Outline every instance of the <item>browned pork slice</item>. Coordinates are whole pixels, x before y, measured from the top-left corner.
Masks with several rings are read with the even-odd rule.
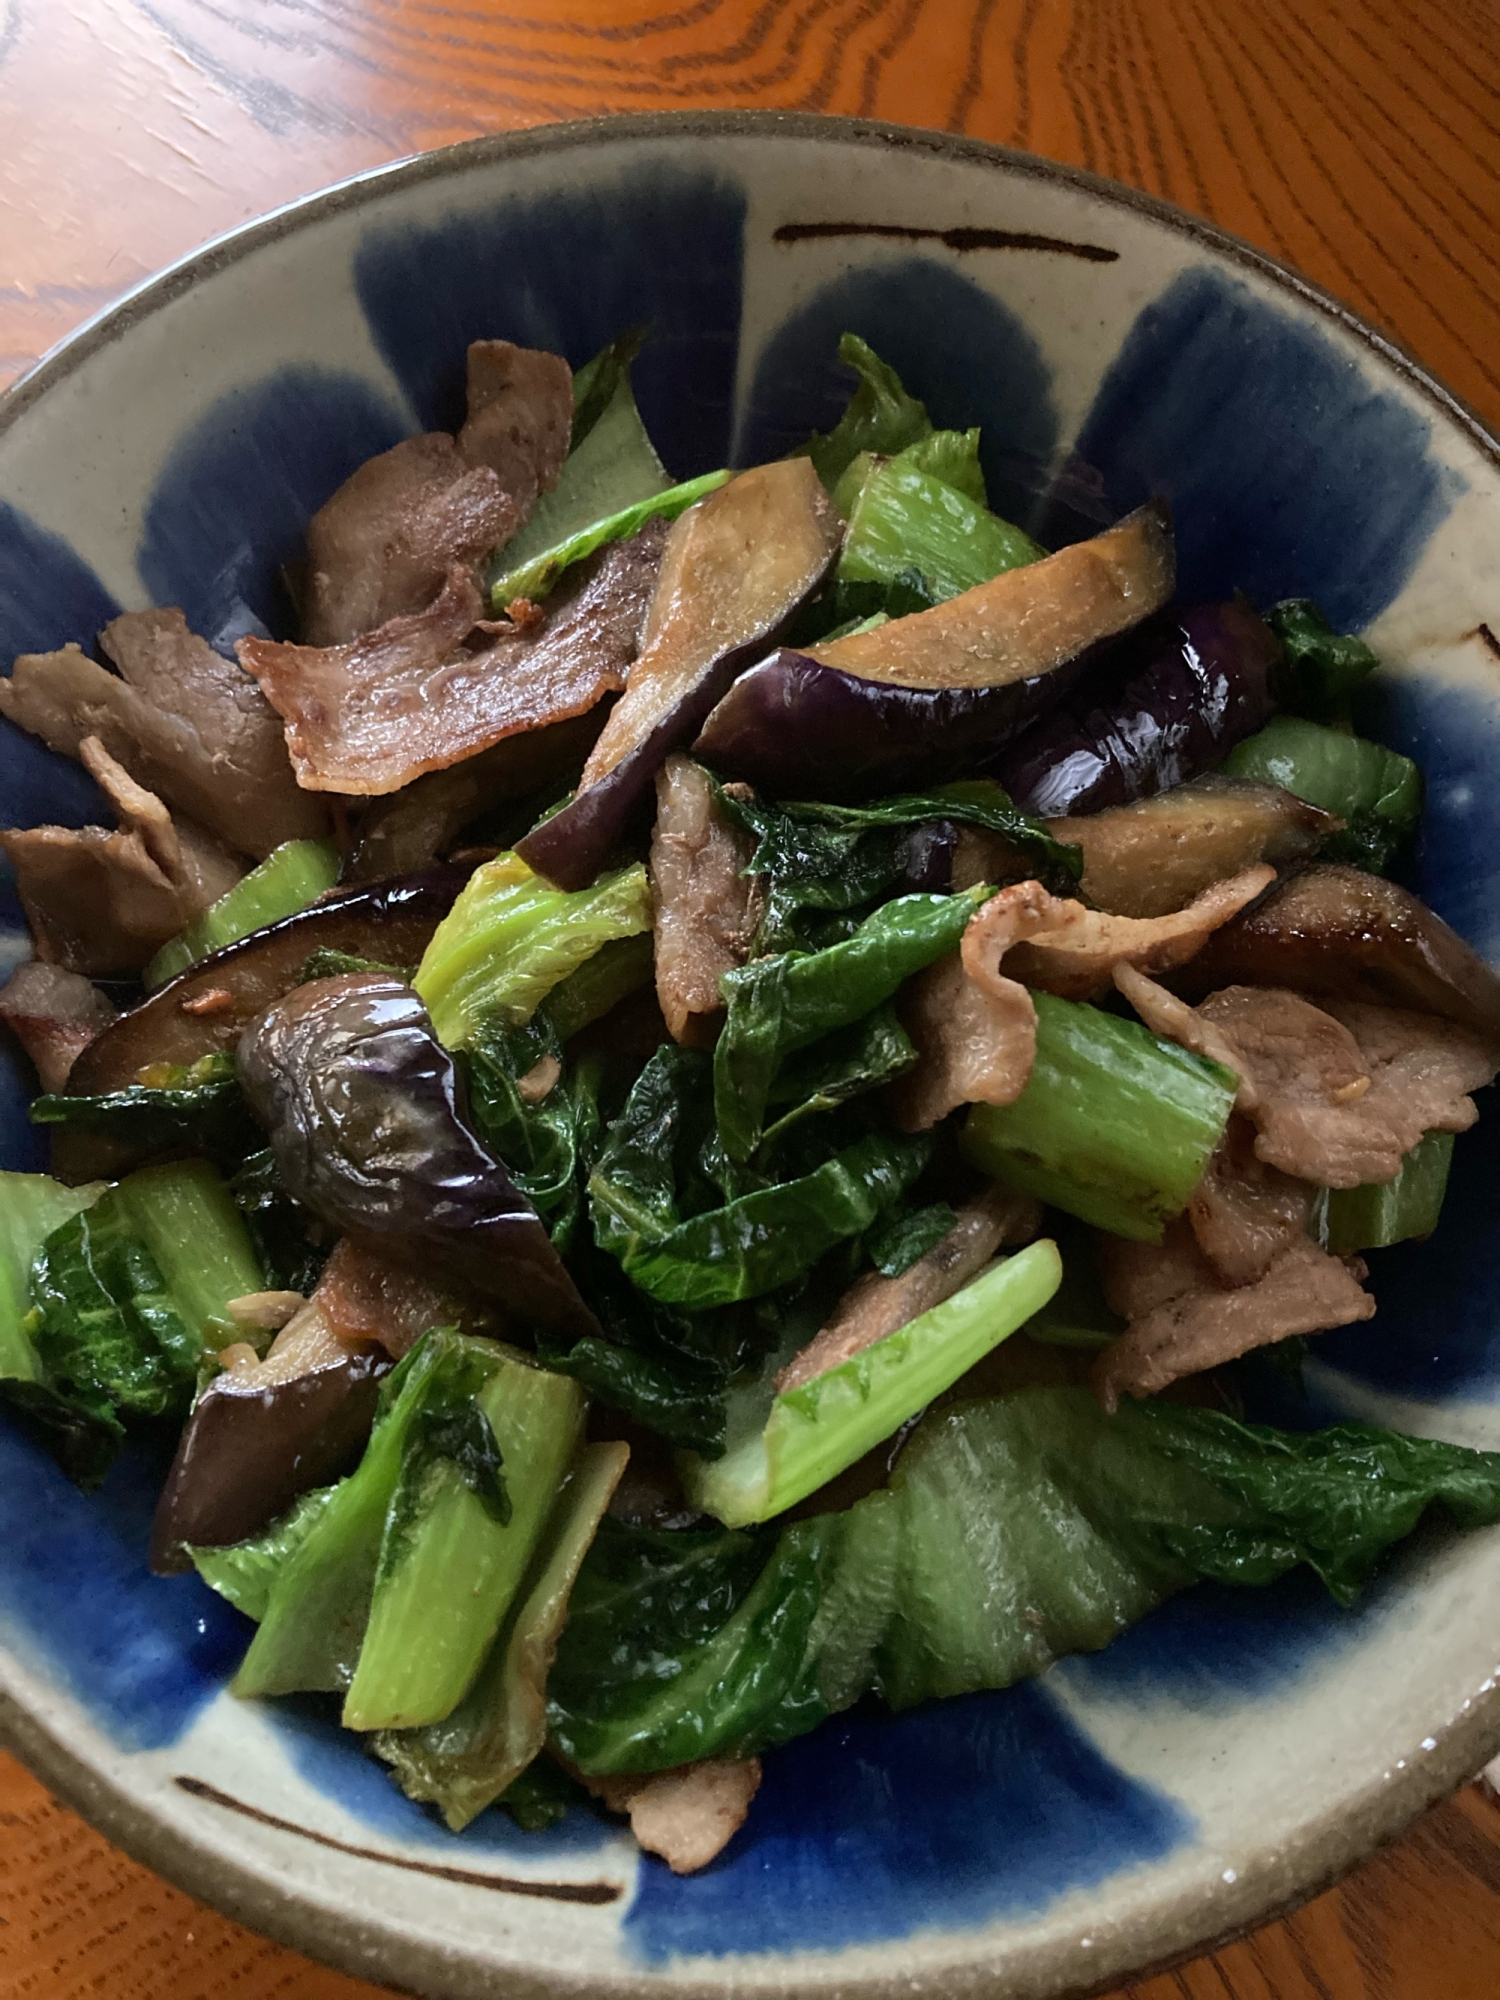
[[[61,966],[33,960],[21,965],[0,991],[0,1017],[15,1034],[36,1068],[44,1092],[62,1091],[77,1055],[116,1017],[116,1010],[90,980]]]
[[[1253,1111],[1259,1099],[1252,1079],[1241,1068],[1238,1052],[1227,1036],[1184,1000],[1124,961],[1113,968],[1113,983],[1153,1033],[1234,1071],[1240,1079],[1235,1102],[1239,1111]]]
[[[263,857],[283,841],[326,833],[326,806],[297,787],[279,719],[245,671],[190,631],[180,609],[123,614],[103,630],[102,645],[121,672],[112,674],[72,644],[54,653],[19,656],[10,680],[0,679],[0,712],[63,754],[78,757],[83,739],[91,736],[175,811],[185,814],[236,851]]]
[[[486,751],[425,775],[372,805],[361,821],[358,845],[345,872],[346,881],[373,882],[418,872],[446,854],[464,826],[490,809],[552,787],[561,790],[578,773],[603,721],[603,705],[589,712],[503,739]]]
[[[1041,1225],[1041,1205],[1031,1197],[997,1183],[959,1208],[954,1226],[935,1246],[897,1278],[873,1272],[862,1275],[840,1301],[831,1318],[810,1343],[775,1378],[778,1393],[798,1388],[875,1344],[954,1294],[987,1264],[1003,1244],[1023,1244],[1034,1239]]]
[[[1234,983],[1288,988],[1319,999],[1329,997],[1434,1013],[1484,1035],[1500,1038],[1500,975],[1434,913],[1403,887],[1354,868],[1318,863],[1278,885],[1264,900],[1218,932],[1180,984],[1192,999]]]
[[[1221,1283],[1235,1288],[1260,1279],[1285,1249],[1306,1232],[1314,1191],[1310,1184],[1295,1179],[1261,1160],[1255,1152],[1256,1128],[1242,1115],[1235,1113],[1186,1210],[1196,1242]]]
[[[18,893],[33,934],[38,958],[75,972],[94,975],[140,971],[154,952],[239,880],[242,868],[212,837],[184,822],[175,822],[159,798],[136,783],[94,737],[80,743],[80,756],[121,819],[118,829],[42,827],[0,833],[0,845],[16,871]]]
[[[650,874],[655,906],[655,973],[658,998],[669,1032],[676,1041],[702,1044],[723,1006],[719,977],[745,962],[759,921],[762,899],[757,880],[744,874],[754,843],[720,811],[707,773],[686,754],[672,753],[656,779],[657,813],[650,851]]]
[[[1128,918],[1156,918],[1184,908],[1211,886],[1261,862],[1282,863],[1309,857],[1342,822],[1277,786],[1213,774],[1151,797],[1089,815],[1053,820],[1048,829],[1059,840],[1080,846],[1085,862],[1079,891],[1097,909]]]
[[[1013,1104],[1030,1078],[1036,1047],[1036,1010],[1028,992],[1019,982],[999,976],[982,987],[969,976],[957,952],[936,962],[909,982],[900,1001],[901,1020],[917,1051],[917,1064],[893,1087],[892,1102],[897,1123],[906,1131],[928,1130],[960,1105],[970,1103]]]
[[[307,530],[308,560],[303,630],[307,646],[332,647],[427,608],[454,565],[470,570],[521,525],[521,511],[491,466],[468,464],[451,434],[429,433],[410,438],[362,465],[312,517]]]
[[[401,1359],[424,1333],[438,1326],[462,1326],[469,1331],[481,1331],[494,1317],[469,1299],[387,1260],[376,1250],[346,1237],[337,1243],[319,1279],[316,1296],[329,1331],[347,1347],[377,1342],[395,1359]]]
[[[754,1759],[711,1759],[655,1774],[609,1776],[580,1774],[586,1787],[612,1811],[628,1813],[633,1834],[642,1848],[663,1858],[675,1874],[690,1874],[708,1865],[726,1846],[745,1821],[761,1780],[761,1761]]]
[[[1255,1282],[1232,1289],[1221,1286],[1184,1217],[1170,1224],[1162,1245],[1153,1246],[1100,1237],[1100,1267],[1110,1305],[1131,1321],[1127,1331],[1102,1351],[1093,1369],[1094,1387],[1106,1409],[1113,1412],[1123,1394],[1144,1398],[1186,1376],[1214,1367],[1263,1345],[1368,1319],[1375,1313],[1375,1301],[1360,1285],[1366,1269],[1358,1259],[1340,1260],[1319,1249],[1304,1235],[1291,1241]]]
[[[665,529],[653,522],[630,540],[611,545],[575,569],[547,602],[542,617],[525,625],[481,621],[483,603],[469,568],[455,564],[438,599],[426,610],[397,618],[345,644],[317,648],[250,638],[240,641],[239,656],[286,722],[288,743],[299,782],[310,789],[369,796],[390,794],[424,773],[453,765],[504,739],[587,711],[625,684],[651,598]]]
[[[467,420],[458,437],[458,447],[467,464],[493,469],[518,511],[517,527],[529,519],[540,495],[554,487],[570,447],[574,404],[572,371],[562,357],[546,351],[523,348],[503,339],[472,342],[467,352]]]
[[[1239,1071],[1251,1078],[1256,1094],[1257,1154],[1265,1161],[1316,1185],[1340,1188],[1391,1181],[1399,1171],[1402,1159],[1429,1129],[1459,1132],[1474,1124],[1477,1114],[1468,1092],[1492,1080],[1500,1061],[1496,1045],[1436,1017],[1362,1006],[1339,1009],[1349,1020],[1278,989],[1233,987],[1211,996],[1196,1011],[1231,1042]]]

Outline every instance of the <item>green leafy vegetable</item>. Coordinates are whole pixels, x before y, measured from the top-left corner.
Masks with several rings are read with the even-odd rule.
[[[870,470],[854,502],[837,571],[840,582],[874,583],[888,588],[910,569],[923,576],[934,601],[941,601],[987,582],[1006,571],[1039,560],[1048,552],[1021,530],[997,516],[940,475],[922,469],[917,455],[926,455],[933,439]]]
[[[962,1148],[974,1165],[1101,1229],[1136,1240],[1159,1242],[1165,1223],[1183,1209],[1221,1136],[1234,1098],[1235,1080],[1229,1071],[1153,1036],[1142,1025],[1037,991],[1037,1046],[1031,1077],[1020,1097],[1008,1107],[975,1105],[962,1131]]]
[[[858,913],[902,887],[911,866],[913,843],[925,830],[944,825],[971,825],[998,834],[1017,849],[1018,864],[1060,893],[1073,894],[1082,869],[1081,849],[1055,840],[1042,822],[1018,811],[1000,786],[988,779],[973,779],[854,806],[744,799],[717,788],[720,809],[757,842],[746,872],[760,877],[765,890],[765,910],[755,944],[757,954],[816,948],[848,935]]]
[[[837,1476],[943,1393],[1045,1304],[1059,1283],[1063,1269],[1054,1243],[1044,1239],[993,1265],[949,1298],[812,1381],[776,1395],[764,1430],[714,1462],[684,1460],[684,1486],[692,1505],[738,1528],[782,1513]]]
[[[1392,1182],[1340,1190],[1320,1189],[1314,1199],[1308,1231],[1330,1252],[1341,1257],[1431,1235],[1440,1219],[1452,1159],[1454,1140],[1452,1133],[1431,1131],[1404,1157],[1400,1171]]]
[[[298,976],[298,984],[309,983],[316,980],[371,972],[390,975],[408,981],[414,968],[393,965],[328,947],[320,947],[305,960]]]
[[[341,857],[333,841],[301,839],[283,843],[175,938],[163,945],[148,964],[142,978],[148,991],[157,988],[214,951],[302,909],[338,881]]]
[[[449,1717],[473,1684],[524,1579],[581,1438],[584,1399],[574,1382],[490,1341],[440,1335],[445,1353],[404,1436],[400,1471],[386,1513],[366,1629],[342,1716],[346,1727],[365,1731],[418,1728]]]
[[[97,1201],[105,1191],[103,1182],[73,1188],[42,1175],[0,1173],[0,1395],[22,1422],[57,1459],[71,1478],[87,1489],[99,1484],[119,1448],[120,1427],[111,1410],[99,1408],[97,1399],[78,1400],[51,1380],[33,1341],[35,1323],[30,1314],[29,1276],[34,1258],[52,1232]]]
[[[845,333],[839,341],[838,359],[859,378],[846,410],[832,432],[813,436],[804,448],[825,487],[832,491],[861,451],[891,455],[929,435],[933,429],[924,405],[907,394],[897,374],[857,334]]]
[[[1261,732],[1235,746],[1224,767],[1233,775],[1270,782],[1346,820],[1345,829],[1323,844],[1322,857],[1342,861],[1382,874],[1416,830],[1423,806],[1423,781],[1418,765],[1385,746],[1293,716],[1274,716]]]
[[[223,1183],[205,1162],[191,1161],[151,1167],[130,1176],[49,1234],[33,1266],[32,1295],[37,1314],[35,1344],[47,1377],[106,1425],[124,1415],[157,1416],[186,1410],[205,1351],[232,1336],[225,1310],[231,1299],[264,1289],[264,1280],[240,1215]]]
[[[508,1813],[523,1832],[541,1831],[563,1821],[574,1806],[588,1804],[588,1792],[549,1756],[541,1755],[516,1778],[497,1802]]]
[[[709,1058],[668,1044],[648,1062],[609,1134],[588,1188],[597,1241],[619,1261],[632,1284],[659,1301],[700,1311],[759,1296],[797,1280],[834,1245],[863,1231],[897,1201],[930,1158],[929,1137],[871,1132],[797,1178],[755,1185],[723,1204],[685,1215],[678,1180],[691,1184],[685,1161],[702,1128],[697,1121],[707,1098]],[[712,1199],[701,1172],[694,1200]]]
[[[241,1213],[268,1289],[295,1291],[307,1297],[312,1293],[333,1245],[332,1232],[313,1213],[294,1200],[286,1189],[273,1150],[263,1146],[248,1156],[229,1182],[229,1191]]]
[[[187,1148],[218,1158],[241,1158],[256,1142],[258,1130],[240,1089],[232,1056],[217,1052],[188,1065],[153,1065],[152,1081],[97,1095],[58,1093],[39,1095],[29,1108],[32,1123],[65,1128],[114,1141],[123,1146],[153,1152]]]
[[[548,1692],[553,1742],[585,1771],[646,1771],[705,1756],[742,1756],[793,1738],[872,1689],[895,1707],[1012,1682],[1045,1669],[1057,1656],[1100,1648],[1170,1594],[1198,1578],[1260,1586],[1303,1562],[1315,1569],[1341,1604],[1352,1602],[1384,1552],[1437,1503],[1463,1527],[1500,1519],[1500,1457],[1353,1424],[1304,1436],[1244,1425],[1217,1411],[1165,1403],[1129,1403],[1112,1419],[1084,1389],[1040,1389],[954,1406],[927,1417],[899,1461],[889,1486],[840,1515],[823,1515],[783,1530],[658,1533],[606,1521],[580,1575]]]
[[[719,1137],[730,1160],[749,1161],[761,1144],[771,1092],[784,1058],[860,1020],[893,995],[904,980],[958,946],[963,930],[988,891],[979,887],[950,896],[916,895],[896,899],[871,914],[848,939],[815,953],[790,952],[755,960],[724,975],[721,986],[729,1006],[714,1056],[714,1105]]]
[[[459,1831],[504,1794],[513,1810],[536,1809],[537,1781],[512,1800],[510,1790],[539,1757],[546,1735],[545,1685],[572,1588],[628,1457],[628,1448],[617,1443],[586,1446],[560,1489],[524,1585],[469,1693],[446,1719],[419,1730],[383,1731],[374,1740],[373,1749],[391,1765],[407,1796],[437,1804],[451,1829]],[[559,1797],[555,1788],[542,1795],[551,1803]]]
[[[273,1584],[325,1514],[339,1487],[330,1485],[305,1493],[290,1511],[258,1535],[227,1547],[196,1547],[188,1551],[201,1578],[243,1614],[258,1623],[267,1615]]]
[[[623,506],[574,533],[562,537],[522,564],[508,568],[492,585],[491,602],[497,615],[518,598],[536,601],[547,596],[565,570],[607,544],[628,538],[653,519],[673,520],[704,497],[726,484],[733,474],[727,469],[704,474]],[[605,429],[602,422],[594,434],[595,438]]]
[[[767,1127],[760,1146],[767,1149],[804,1118],[835,1109],[852,1098],[889,1083],[910,1069],[916,1061],[916,1048],[900,1024],[893,1005],[885,1002],[848,1028],[828,1036],[811,1047],[787,1059],[779,1069],[768,1095],[769,1108],[789,1107]]]
[[[1347,721],[1351,699],[1379,662],[1365,641],[1351,635],[1338,635],[1312,600],[1294,599],[1277,604],[1263,615],[1283,646],[1284,663],[1276,678],[1278,705],[1296,714],[1324,721]]]
[[[470,1112],[478,1131],[534,1206],[561,1251],[570,1248],[582,1210],[583,1189],[599,1130],[598,1091],[603,1063],[597,1055],[569,1065],[545,1005],[523,1026],[513,1027],[494,1017],[481,1028],[467,1054]],[[555,1081],[539,1100],[528,1102],[521,1089],[522,1080],[539,1075],[539,1066],[555,1066]]]
[[[938,1244],[957,1224],[957,1215],[948,1203],[940,1201],[917,1208],[892,1212],[881,1218],[866,1234],[865,1247],[875,1268],[883,1277],[899,1277]]]
[[[652,983],[654,972],[654,939],[649,932],[607,942],[549,993],[544,1007],[560,1042],[565,1043],[584,1028],[608,1013],[617,1003]]]
[[[557,889],[509,851],[478,868],[432,937],[412,984],[429,1009],[438,1038],[449,1048],[464,1047],[493,1017],[516,1025],[529,1020],[539,1002],[610,941],[648,932],[652,925],[652,908],[645,868],[640,863],[601,877],[587,889],[572,893]]]

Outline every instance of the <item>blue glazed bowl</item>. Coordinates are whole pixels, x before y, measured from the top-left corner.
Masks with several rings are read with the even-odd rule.
[[[363,177],[212,244],[85,328],[0,403],[0,659],[92,637],[119,608],[175,603],[218,644],[283,621],[277,578],[315,508],[358,463],[412,430],[455,423],[466,342],[498,334],[583,359],[630,323],[655,327],[636,374],[646,422],[676,475],[773,456],[836,416],[847,389],[831,359],[840,331],[864,333],[944,424],[983,424],[994,504],[1055,541],[1163,492],[1176,508],[1185,596],[1309,594],[1381,653],[1378,733],[1425,764],[1431,805],[1412,883],[1481,950],[1500,954],[1500,572],[1500,452],[1474,419],[1414,364],[1304,282],[1202,224],[1108,183],[965,141],[867,124],[767,114],[609,121],[483,141]],[[1244,1928],[1318,1888],[1500,1749],[1500,1533],[1419,1538],[1352,1613],[1297,1576],[1267,1593],[1189,1592],[1108,1650],[1012,1690],[889,1718],[862,1711],[771,1757],[750,1822],[712,1869],[680,1881],[592,1815],[527,1838],[494,1811],[457,1838],[412,1804],[313,1706],[239,1704],[222,1691],[248,1628],[193,1578],[150,1581],[142,1558],[159,1467],[135,1457],[86,1500],[9,1429],[0,1429],[0,1724],[23,1757],[111,1836],[222,1909],[355,1971],[435,1995],[659,1996],[1054,1995],[1115,1979]],[[1500,1361],[1491,1245],[1498,1118],[1461,1140],[1444,1225],[1428,1244],[1375,1255],[1376,1321],[1316,1342],[1299,1423],[1346,1413],[1475,1444],[1500,1445]],[[8,730],[0,744],[4,820],[83,823],[99,812],[82,772]],[[31,1081],[7,1049],[0,1116],[6,1167],[42,1165],[24,1110]],[[12,898],[0,946],[13,962],[28,949]]]

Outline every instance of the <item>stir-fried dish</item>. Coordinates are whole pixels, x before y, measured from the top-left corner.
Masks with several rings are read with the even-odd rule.
[[[38,1074],[54,1172],[0,1180],[0,1396],[82,1485],[97,1485],[124,1443],[177,1439],[150,1550],[158,1571],[196,1570],[250,1620],[238,1694],[324,1693],[404,1789],[461,1828],[496,1801],[531,1828],[592,1793],[680,1872],[712,1860],[750,1811],[763,1753],[869,1696],[894,1708],[1009,1683],[1110,1639],[1195,1580],[1259,1586],[1304,1563],[1346,1604],[1432,1505],[1462,1526],[1500,1520],[1500,1457],[1357,1425],[1282,1431],[1245,1420],[1263,1348],[1293,1395],[1305,1337],[1377,1316],[1380,1249],[1432,1233],[1474,1093],[1500,1069],[1500,978],[1388,872],[1418,831],[1421,774],[1351,721],[1373,654],[1305,602],[1178,604],[1171,513],[1158,502],[1051,553],[989,509],[977,431],[943,431],[862,340],[840,347],[858,383],[838,425],[780,462],[673,483],[635,408],[629,336],[582,368],[496,340],[470,348],[464,429],[412,438],[365,464],[317,511],[287,582],[287,631],[216,652],[172,607],[132,612],[0,680],[0,712],[92,772],[114,823],[0,834],[36,946],[0,999]]]

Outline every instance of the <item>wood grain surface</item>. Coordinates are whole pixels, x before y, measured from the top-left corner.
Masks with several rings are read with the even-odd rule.
[[[968,133],[1108,173],[1205,215],[1297,266],[1398,338],[1493,425],[1500,418],[1500,4],[1476,0],[505,0],[0,0],[0,384],[120,293],[214,233],[370,164],[489,131],[614,111],[754,105],[870,115]],[[0,2000],[370,2000],[372,1989],[250,1936],[134,1866],[0,1757]],[[1500,1810],[1474,1790],[1427,1816],[1403,1841],[1294,1917],[1196,1964],[1125,1988],[1131,2000],[1489,2000],[1500,1994]]]

